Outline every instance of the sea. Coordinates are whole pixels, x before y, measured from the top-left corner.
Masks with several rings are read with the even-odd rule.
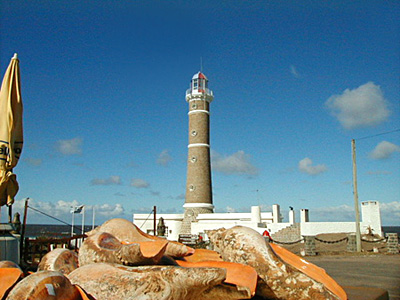
[[[25,237],[35,238],[38,237],[67,237],[71,236],[71,226],[67,225],[53,225],[31,224],[26,225]],[[387,233],[396,233],[400,236],[400,226],[382,226],[382,230],[386,236]],[[74,235],[82,234],[82,229],[80,225],[76,225],[74,228]],[[93,226],[91,225],[84,225],[84,232],[92,230]],[[98,226],[96,225],[94,227]]]
[[[72,227],[68,225],[58,225],[50,224],[52,225],[34,224],[27,224],[25,231],[25,237],[34,238],[40,237],[57,238],[66,237],[70,237],[72,233]],[[82,225],[76,225],[73,229],[74,235],[78,235],[82,234]],[[88,232],[88,231],[92,230],[93,226],[85,225],[84,228],[84,232]],[[94,228],[96,227],[98,226],[94,226]]]

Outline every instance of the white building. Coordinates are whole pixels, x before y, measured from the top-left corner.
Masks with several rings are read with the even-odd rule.
[[[355,233],[355,222],[309,222],[309,209],[304,209],[300,210],[300,223],[295,223],[295,210],[289,210],[289,222],[282,222],[282,218],[279,205],[273,204],[271,212],[261,212],[260,206],[255,206],[251,207],[251,212],[245,213],[214,213],[198,214],[195,221],[191,223],[191,234],[200,234],[209,229],[228,228],[238,225],[246,226],[254,229],[261,233],[267,229],[272,235],[282,229],[292,226],[299,226],[301,236],[313,236],[323,233]],[[361,233],[367,233],[369,228],[376,234],[382,235],[379,201],[366,201],[361,203],[361,208],[362,220],[360,224]],[[166,228],[166,236],[171,240],[178,240],[184,216],[183,214],[156,214],[156,225],[162,217]],[[153,234],[154,230],[154,220],[146,214],[133,214],[133,222],[145,232]]]

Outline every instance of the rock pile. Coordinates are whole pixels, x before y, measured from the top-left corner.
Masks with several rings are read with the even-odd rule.
[[[56,249],[46,254],[40,263],[37,272],[27,276],[15,265],[0,262],[0,299],[14,300],[27,299],[87,300],[132,299],[214,299],[250,299],[254,297],[258,299],[325,299],[346,300],[347,296],[341,287],[320,268],[276,245],[270,244],[258,233],[250,228],[239,226],[228,229],[211,230],[207,233],[216,250],[193,249],[185,245],[146,234],[129,221],[122,219],[112,219],[90,232],[79,250],[79,254],[66,249]]]

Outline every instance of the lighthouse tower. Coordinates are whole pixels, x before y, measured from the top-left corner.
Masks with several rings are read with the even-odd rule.
[[[210,155],[210,142],[209,133],[210,129],[209,122],[209,107],[214,97],[212,91],[208,89],[208,79],[203,73],[199,72],[193,76],[190,84],[190,88],[186,91],[186,100],[189,105],[189,139],[188,150],[187,173],[186,195],[184,207],[184,218],[181,229],[181,233],[186,234],[191,234],[191,222],[194,221],[199,213],[213,213],[214,207],[212,203],[212,189],[211,178]]]

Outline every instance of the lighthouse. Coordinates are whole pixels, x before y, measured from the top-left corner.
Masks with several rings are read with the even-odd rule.
[[[189,138],[188,149],[187,172],[186,192],[184,208],[184,217],[181,229],[181,234],[191,234],[191,222],[194,221],[199,213],[213,213],[214,209],[212,198],[211,167],[210,164],[210,126],[209,122],[210,118],[210,104],[214,98],[213,93],[208,87],[208,79],[202,72],[198,72],[193,77],[190,83],[190,87],[186,92],[186,100],[189,106],[189,110],[188,114],[189,120]]]

